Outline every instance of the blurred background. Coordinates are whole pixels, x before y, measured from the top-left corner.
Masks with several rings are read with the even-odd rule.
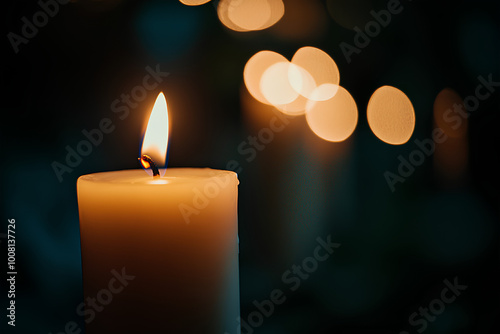
[[[6,228],[9,217],[17,220],[17,325],[13,332],[2,319],[2,333],[60,333],[69,320],[84,326],[75,309],[83,300],[76,181],[80,175],[96,172],[138,168],[137,158],[146,119],[160,90],[165,93],[172,123],[168,167],[210,167],[237,171],[239,179],[239,218],[241,318],[246,320],[257,309],[253,302],[268,299],[273,288],[285,291],[286,300],[251,331],[255,333],[467,333],[496,333],[500,327],[499,259],[499,176],[500,4],[492,1],[399,1],[357,0],[212,1],[195,7],[173,0],[146,0],[30,1],[18,0],[3,4],[3,38],[1,149],[1,232],[2,263],[6,263]],[[255,97],[243,73],[250,59],[262,50],[275,51],[290,61],[298,49],[307,46],[317,47],[332,58],[324,62],[339,69],[341,85],[355,101],[355,126],[336,142],[322,139],[302,106],[291,114]],[[411,102],[415,117],[405,119],[405,144],[393,145],[367,119],[367,106],[374,91],[385,84],[399,88]],[[325,262],[320,262],[294,292],[281,276],[313,254],[318,238],[327,239],[341,245]],[[409,317],[441,296],[445,281],[456,279],[468,288],[424,327],[409,323]],[[98,128],[102,118],[109,118],[115,127],[88,155],[61,172],[67,153],[85,139],[83,132]],[[427,154],[417,143],[431,138],[438,127],[448,138]],[[138,91],[149,72],[159,71],[156,88]],[[3,268],[1,310],[7,308],[5,272]],[[446,113],[455,105],[466,105],[466,113]],[[412,159],[417,166],[400,167]],[[391,15],[384,22],[383,10]]]

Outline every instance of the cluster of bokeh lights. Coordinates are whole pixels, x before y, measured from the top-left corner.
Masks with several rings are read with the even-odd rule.
[[[223,25],[234,31],[241,32],[256,31],[265,29],[270,27],[280,20],[283,16],[285,11],[285,7],[282,0],[219,0],[217,7],[217,12],[219,19]],[[181,3],[191,6],[196,6],[204,4],[211,0],[180,0]]]
[[[336,63],[326,52],[314,47],[307,46],[298,49],[290,61],[277,52],[266,50],[257,53],[249,59],[244,68],[244,80],[247,90],[257,101],[274,107],[284,114],[291,116],[304,115],[311,130],[322,139],[332,142],[341,142],[350,137],[358,124],[358,109],[355,101],[349,92],[340,85],[340,74]],[[412,136],[415,125],[415,115],[412,103],[401,90],[390,86],[379,87],[372,95],[367,106],[367,118],[370,129],[383,142],[394,145],[405,144]],[[281,19],[285,13],[285,7],[282,0],[219,0],[217,7],[217,14],[222,24],[233,31],[244,32],[261,30],[271,27]],[[184,5],[195,6],[205,4],[211,0],[180,0]]]
[[[327,53],[317,48],[308,46],[299,49],[289,62],[285,57],[278,53],[266,50],[257,53],[249,59],[244,69],[244,81],[247,89],[254,98],[262,103],[273,106],[285,114],[291,116],[305,115],[308,125],[315,134],[326,141],[339,142],[346,140],[355,130],[358,120],[358,110],[355,101],[351,95],[344,87],[340,86],[340,76],[338,68],[333,59]],[[411,102],[405,94],[397,88],[389,86],[383,86],[376,90],[371,97],[367,109],[367,117],[370,128],[379,139],[390,144],[397,145],[406,143],[412,135],[415,124],[415,113]]]

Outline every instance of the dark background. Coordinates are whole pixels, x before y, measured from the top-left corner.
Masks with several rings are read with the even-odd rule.
[[[3,3],[2,119],[1,124],[1,233],[5,233],[8,217],[17,219],[17,319],[15,329],[6,326],[5,260],[2,256],[2,327],[9,333],[60,333],[69,320],[84,324],[74,310],[82,302],[79,234],[76,181],[80,175],[102,171],[136,168],[144,122],[159,91],[166,93],[172,124],[169,167],[199,166],[226,169],[228,161],[235,160],[239,166],[239,216],[241,315],[244,320],[256,309],[252,302],[267,299],[274,288],[285,290],[287,299],[254,333],[417,333],[407,317],[440,296],[446,278],[469,287],[428,326],[425,333],[495,333],[499,328],[499,172],[498,132],[500,103],[497,92],[470,115],[467,137],[468,153],[466,172],[450,181],[436,171],[433,155],[391,193],[383,175],[386,170],[397,172],[399,154],[406,158],[416,147],[413,140],[429,138],[433,128],[432,111],[435,96],[447,86],[463,97],[474,95],[480,75],[500,82],[500,5],[493,1],[401,1],[404,9],[348,63],[339,46],[343,41],[353,45],[355,32],[344,26],[363,26],[372,19],[369,11],[385,9],[388,1],[285,1],[286,15],[276,26],[260,32],[236,33],[224,27],[218,20],[215,1],[195,8],[170,0],[135,1],[131,0],[73,1],[60,7],[57,14],[15,53],[6,35],[10,32],[21,34],[23,15],[30,19],[40,8],[37,2],[19,0]],[[356,100],[360,117],[354,134],[344,143],[328,143],[316,137],[306,126],[303,115],[295,118],[251,161],[238,152],[238,145],[270,123],[255,118],[242,104],[243,69],[250,56],[263,49],[275,50],[290,59],[298,48],[309,45],[323,49],[338,63],[342,84]],[[382,142],[371,131],[366,120],[366,106],[373,91],[383,85],[392,85],[404,91],[415,105],[416,127],[410,142],[396,147]],[[292,293],[281,279],[282,273],[312,254],[317,238],[329,236],[342,246]],[[102,118],[109,117],[117,127],[59,182],[51,163],[64,163],[67,145],[74,148],[83,138],[82,131],[96,128]],[[110,109],[113,101],[143,81],[146,66],[157,66],[170,75],[121,121]],[[6,254],[5,239],[1,239],[2,254]]]

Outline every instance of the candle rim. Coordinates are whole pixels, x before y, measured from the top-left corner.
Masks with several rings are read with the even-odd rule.
[[[96,184],[125,185],[139,185],[143,186],[148,185],[161,185],[170,184],[168,185],[196,183],[204,180],[208,181],[214,179],[227,175],[239,182],[236,172],[225,170],[207,168],[168,168],[163,176],[154,179],[142,169],[129,169],[114,171],[107,171],[88,174],[83,175],[78,178],[77,183],[82,182],[88,182]]]

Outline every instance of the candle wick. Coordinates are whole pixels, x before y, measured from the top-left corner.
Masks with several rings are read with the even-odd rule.
[[[147,168],[144,163],[145,162],[148,164],[151,169],[153,173],[153,177],[160,177],[159,171],[155,163],[151,157],[147,155],[143,154],[140,159],[139,157],[138,159],[141,163],[141,164]]]

